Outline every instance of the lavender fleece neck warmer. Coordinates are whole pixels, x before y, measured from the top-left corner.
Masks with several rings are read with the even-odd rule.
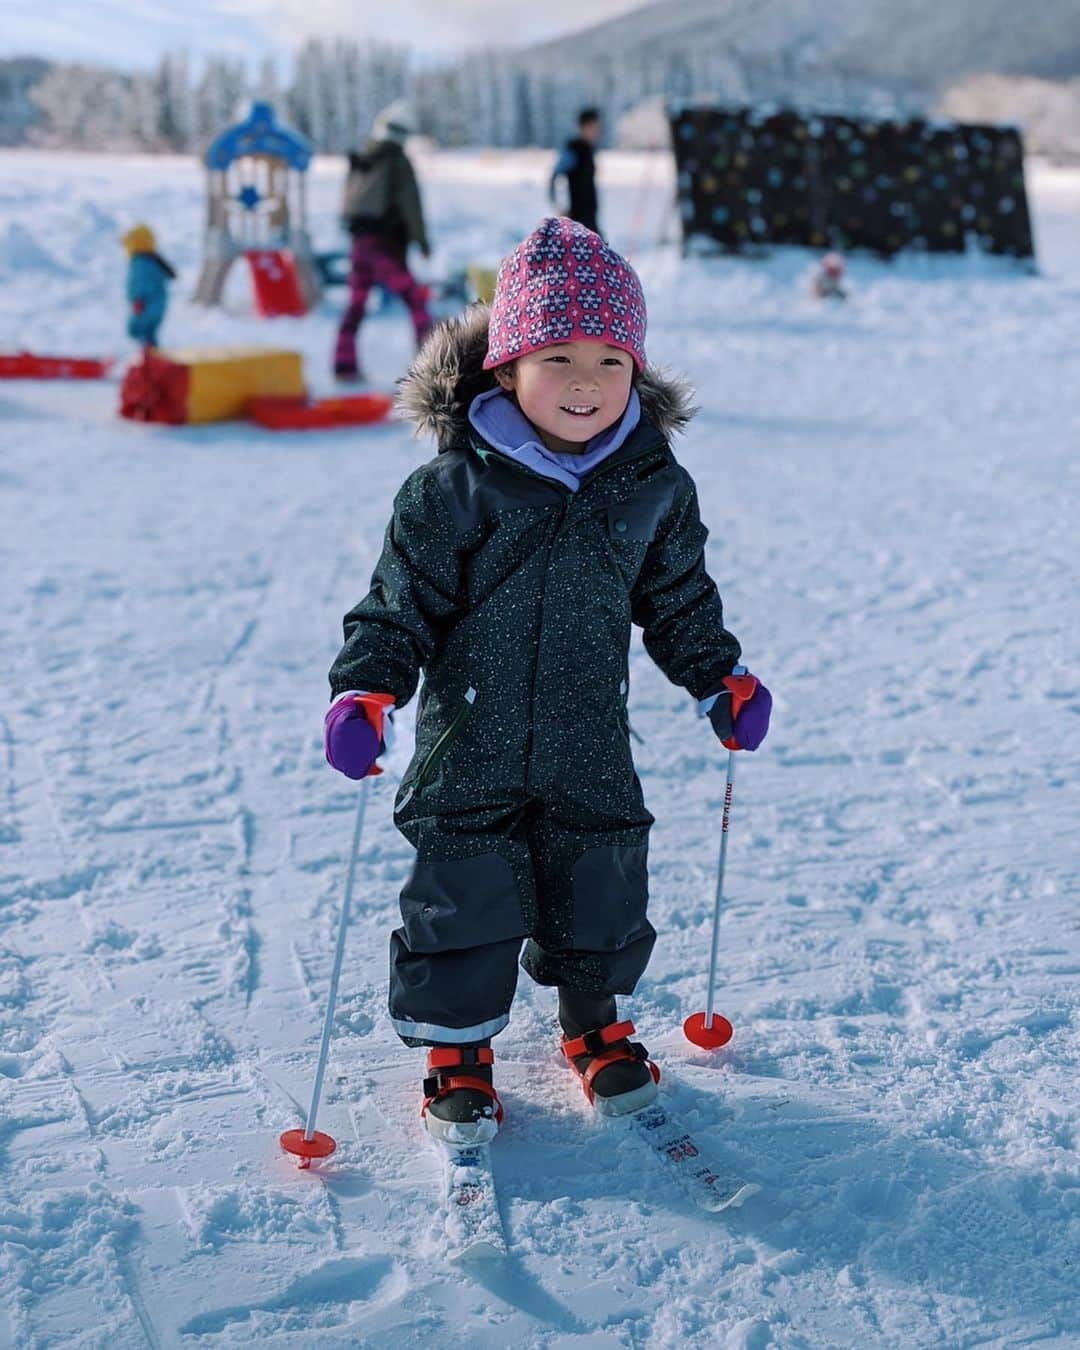
[[[640,420],[640,404],[636,390],[632,388],[624,414],[616,423],[588,441],[581,454],[559,454],[549,450],[511,396],[498,387],[478,395],[469,406],[470,424],[494,450],[575,492],[585,475],[621,447]]]

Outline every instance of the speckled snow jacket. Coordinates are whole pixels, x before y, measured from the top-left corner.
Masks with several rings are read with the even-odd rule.
[[[643,417],[623,446],[586,476],[576,493],[513,462],[483,442],[466,417],[471,400],[494,382],[481,368],[486,346],[487,310],[478,306],[434,331],[402,384],[398,405],[420,431],[436,434],[440,454],[411,474],[399,492],[369,593],[344,619],[345,644],[330,670],[331,693],[360,689],[391,692],[400,707],[413,696],[422,669],[425,677],[417,719],[416,751],[398,798],[399,817],[435,815],[476,805],[523,800],[558,801],[583,824],[607,829],[647,821],[631,757],[626,717],[630,623],[641,625],[647,650],[667,676],[699,699],[715,691],[739,658],[739,643],[724,629],[721,600],[702,559],[706,538],[692,478],[676,462],[666,439],[692,416],[686,387],[649,367],[637,383]]]

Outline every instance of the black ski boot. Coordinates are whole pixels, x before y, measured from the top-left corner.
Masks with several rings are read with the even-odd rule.
[[[492,1084],[492,1067],[494,1059],[489,1040],[466,1045],[436,1045],[427,1055],[427,1075],[423,1085],[425,1099],[422,1111],[426,1127],[433,1136],[458,1144],[485,1143],[494,1137],[503,1118],[503,1110]]]
[[[564,1034],[562,1049],[567,1061],[580,1078],[587,1098],[598,1111],[606,1115],[622,1115],[644,1108],[656,1098],[660,1071],[648,1058],[647,1049],[629,1040],[635,1029],[630,1021],[618,1021],[615,999],[559,988],[559,1018]]]

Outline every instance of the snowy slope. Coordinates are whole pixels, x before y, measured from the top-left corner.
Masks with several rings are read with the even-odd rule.
[[[793,88],[810,97],[829,79],[854,80],[891,88],[908,87],[934,93],[963,77],[979,73],[1022,74],[1068,80],[1080,70],[1080,11],[1071,0],[1040,0],[1040,4],[1020,7],[1011,0],[805,0],[682,0],[677,6],[663,0],[531,49],[537,57],[581,68],[616,57],[632,68],[637,62],[677,71],[702,49],[725,54],[744,69],[783,76],[777,93],[790,99]]]
[[[1080,434],[1080,177],[1042,170],[1033,179],[1043,274],[1030,278],[985,262],[858,262],[849,305],[826,311],[806,298],[806,255],[687,263],[655,243],[669,187],[663,162],[608,160],[606,208],[617,245],[634,239],[652,310],[650,352],[694,376],[705,408],[679,452],[697,478],[731,624],[778,697],[773,737],[741,770],[734,810],[721,1006],[738,1029],[730,1049],[710,1058],[681,1039],[680,1020],[703,1000],[723,753],[641,651],[634,652],[631,717],[646,739],[637,759],[657,823],[651,852],[657,955],[629,1010],[666,1073],[664,1092],[724,1160],[764,1188],[742,1211],[709,1220],[663,1189],[629,1140],[612,1142],[556,1059],[551,995],[525,982],[499,1049],[508,1118],[495,1158],[514,1255],[504,1266],[464,1273],[429,1263],[434,1163],[419,1134],[417,1053],[402,1049],[383,1017],[387,938],[409,851],[390,826],[391,773],[373,795],[323,1122],[342,1147],[321,1178],[296,1172],[276,1149],[277,1132],[300,1122],[312,1071],[357,791],[322,763],[319,725],[342,612],[363,592],[395,487],[425,452],[398,426],[288,440],[239,425],[173,430],[120,423],[114,385],[0,384],[0,1163],[0,1344],[23,1347],[342,1346],[733,1347],[1075,1345],[1079,1339],[1080,1183],[1076,1167],[1078,1074],[1076,465]],[[324,386],[336,301],[308,320],[258,324],[240,277],[228,313],[199,313],[184,301],[198,262],[201,178],[187,161],[0,155],[0,349],[122,350],[118,227],[145,216],[183,273],[166,331],[170,342],[296,342]],[[425,180],[443,261],[493,259],[543,211],[544,159],[482,155],[429,160]],[[369,368],[388,384],[409,356],[405,320],[387,315],[367,330]],[[316,235],[332,242],[337,169],[315,170]]]

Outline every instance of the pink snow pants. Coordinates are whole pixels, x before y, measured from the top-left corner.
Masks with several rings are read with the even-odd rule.
[[[358,368],[356,345],[357,332],[363,319],[369,294],[373,286],[378,286],[402,299],[407,306],[416,332],[417,347],[422,342],[432,324],[427,306],[427,291],[413,277],[404,262],[387,252],[374,235],[362,235],[354,238],[351,250],[350,301],[340,323],[335,350],[335,371],[339,374],[354,374]]]

